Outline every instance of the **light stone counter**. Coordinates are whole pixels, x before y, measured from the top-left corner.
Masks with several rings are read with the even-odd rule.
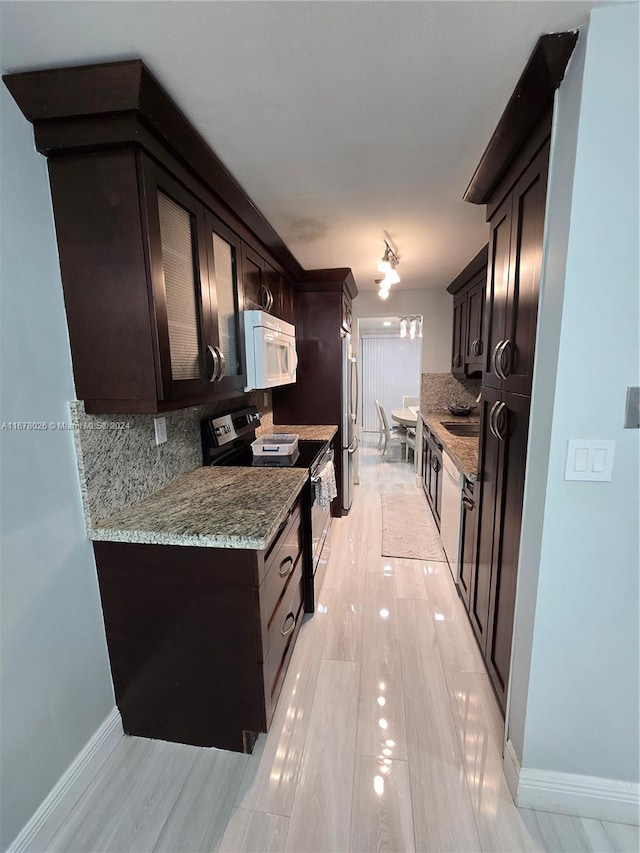
[[[241,549],[264,549],[270,544],[308,477],[307,469],[205,467],[181,475],[162,489],[116,514],[97,522],[89,531],[91,540]]]
[[[479,416],[456,417],[449,414],[445,415],[440,412],[422,413],[423,420],[440,442],[460,472],[470,480],[475,481],[478,475],[479,437],[456,436],[450,433],[442,424],[447,423],[479,423]]]
[[[330,441],[337,432],[337,426],[333,425],[287,425],[273,424],[273,433],[298,434],[301,439]]]

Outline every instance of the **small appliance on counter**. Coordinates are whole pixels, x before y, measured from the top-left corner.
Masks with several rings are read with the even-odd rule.
[[[248,310],[241,313],[246,369],[246,380],[245,391],[270,388],[295,383],[298,362],[294,326],[265,312],[257,310]]]
[[[327,560],[320,560],[331,522],[330,505],[325,499],[323,476],[330,481],[335,475],[333,468],[333,451],[329,441],[304,439],[288,434],[269,435],[256,438],[256,429],[261,425],[260,416],[254,405],[240,410],[201,420],[201,429],[204,466],[263,467],[285,467],[308,468],[309,478],[303,491],[302,522],[304,541],[304,560],[303,572],[305,592],[305,612],[313,612],[315,608],[315,590],[320,588]],[[268,451],[267,447],[278,448],[278,452]],[[293,453],[287,452],[294,444],[296,449]],[[255,453],[256,448],[263,448],[262,452]]]

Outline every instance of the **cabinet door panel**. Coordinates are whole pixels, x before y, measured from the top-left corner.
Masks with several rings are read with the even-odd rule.
[[[265,286],[265,274],[264,259],[243,242],[242,261],[242,286],[243,310],[265,310],[264,292]]]
[[[504,338],[509,341],[501,358],[503,369],[507,376],[503,383],[504,390],[530,395],[533,369],[542,251],[549,147],[548,143],[539,153],[516,185],[513,194],[513,207],[509,285],[507,300],[507,323]]]
[[[504,340],[506,327],[510,251],[511,241],[511,211],[512,197],[508,196],[496,211],[491,223],[491,236],[489,244],[489,258],[487,282],[487,315],[485,319],[483,385],[487,387],[500,388],[503,382],[496,373],[493,358],[497,348]]]
[[[244,387],[244,374],[242,349],[240,339],[239,317],[238,274],[241,246],[241,240],[214,215],[207,210],[205,218],[207,241],[211,319],[214,331],[215,343],[222,355],[221,376],[215,383],[216,391],[220,393],[228,391],[241,391]]]
[[[481,649],[485,651],[488,625],[493,551],[494,526],[496,522],[497,498],[500,488],[501,461],[500,444],[489,428],[492,408],[501,401],[501,391],[483,388],[480,412],[479,477],[476,485],[477,541],[476,547],[477,557],[476,571],[472,579],[469,610],[471,621]]]
[[[282,281],[282,314],[281,319],[295,326],[296,324],[295,297],[295,291],[291,284],[284,279]]]
[[[465,334],[467,311],[467,300],[463,298],[454,302],[452,355],[451,372],[455,375],[464,375],[465,371]]]
[[[472,583],[475,574],[476,560],[476,528],[477,514],[475,502],[470,496],[464,494],[461,519],[461,544],[462,550],[460,562],[460,573],[458,583],[460,592],[468,611],[470,607]]]
[[[280,319],[284,319],[283,312],[282,275],[269,264],[265,261],[265,284],[267,291],[266,295],[267,297],[268,312]]]
[[[484,307],[486,288],[486,273],[470,289],[467,296],[467,308],[465,350],[465,371],[467,375],[482,371],[484,347],[483,340],[483,329]]]
[[[203,209],[199,202],[180,184],[145,157],[143,163],[144,202],[147,210],[148,245],[154,313],[157,331],[158,360],[162,391],[159,399],[174,400],[211,396],[205,355],[207,346],[213,342],[208,285],[206,281],[207,258],[202,236]]]
[[[500,437],[502,464],[500,473],[501,479],[501,489],[498,497],[493,539],[493,560],[489,608],[490,616],[487,635],[486,661],[496,692],[504,710],[506,702],[506,692],[508,681],[513,625],[523,499],[530,402],[528,397],[512,394],[502,393],[502,405],[496,425]]]

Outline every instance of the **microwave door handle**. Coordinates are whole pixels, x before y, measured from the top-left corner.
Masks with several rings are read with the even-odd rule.
[[[291,376],[296,373],[299,361],[298,360],[297,352],[295,343],[291,343],[291,350],[293,357],[294,365],[293,363],[293,368],[291,372]]]

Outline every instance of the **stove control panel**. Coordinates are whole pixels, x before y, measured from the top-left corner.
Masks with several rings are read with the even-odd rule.
[[[238,411],[203,420],[202,423],[203,447],[216,448],[230,443],[243,436],[250,440],[254,437],[256,428],[261,425],[260,416],[254,405]]]

